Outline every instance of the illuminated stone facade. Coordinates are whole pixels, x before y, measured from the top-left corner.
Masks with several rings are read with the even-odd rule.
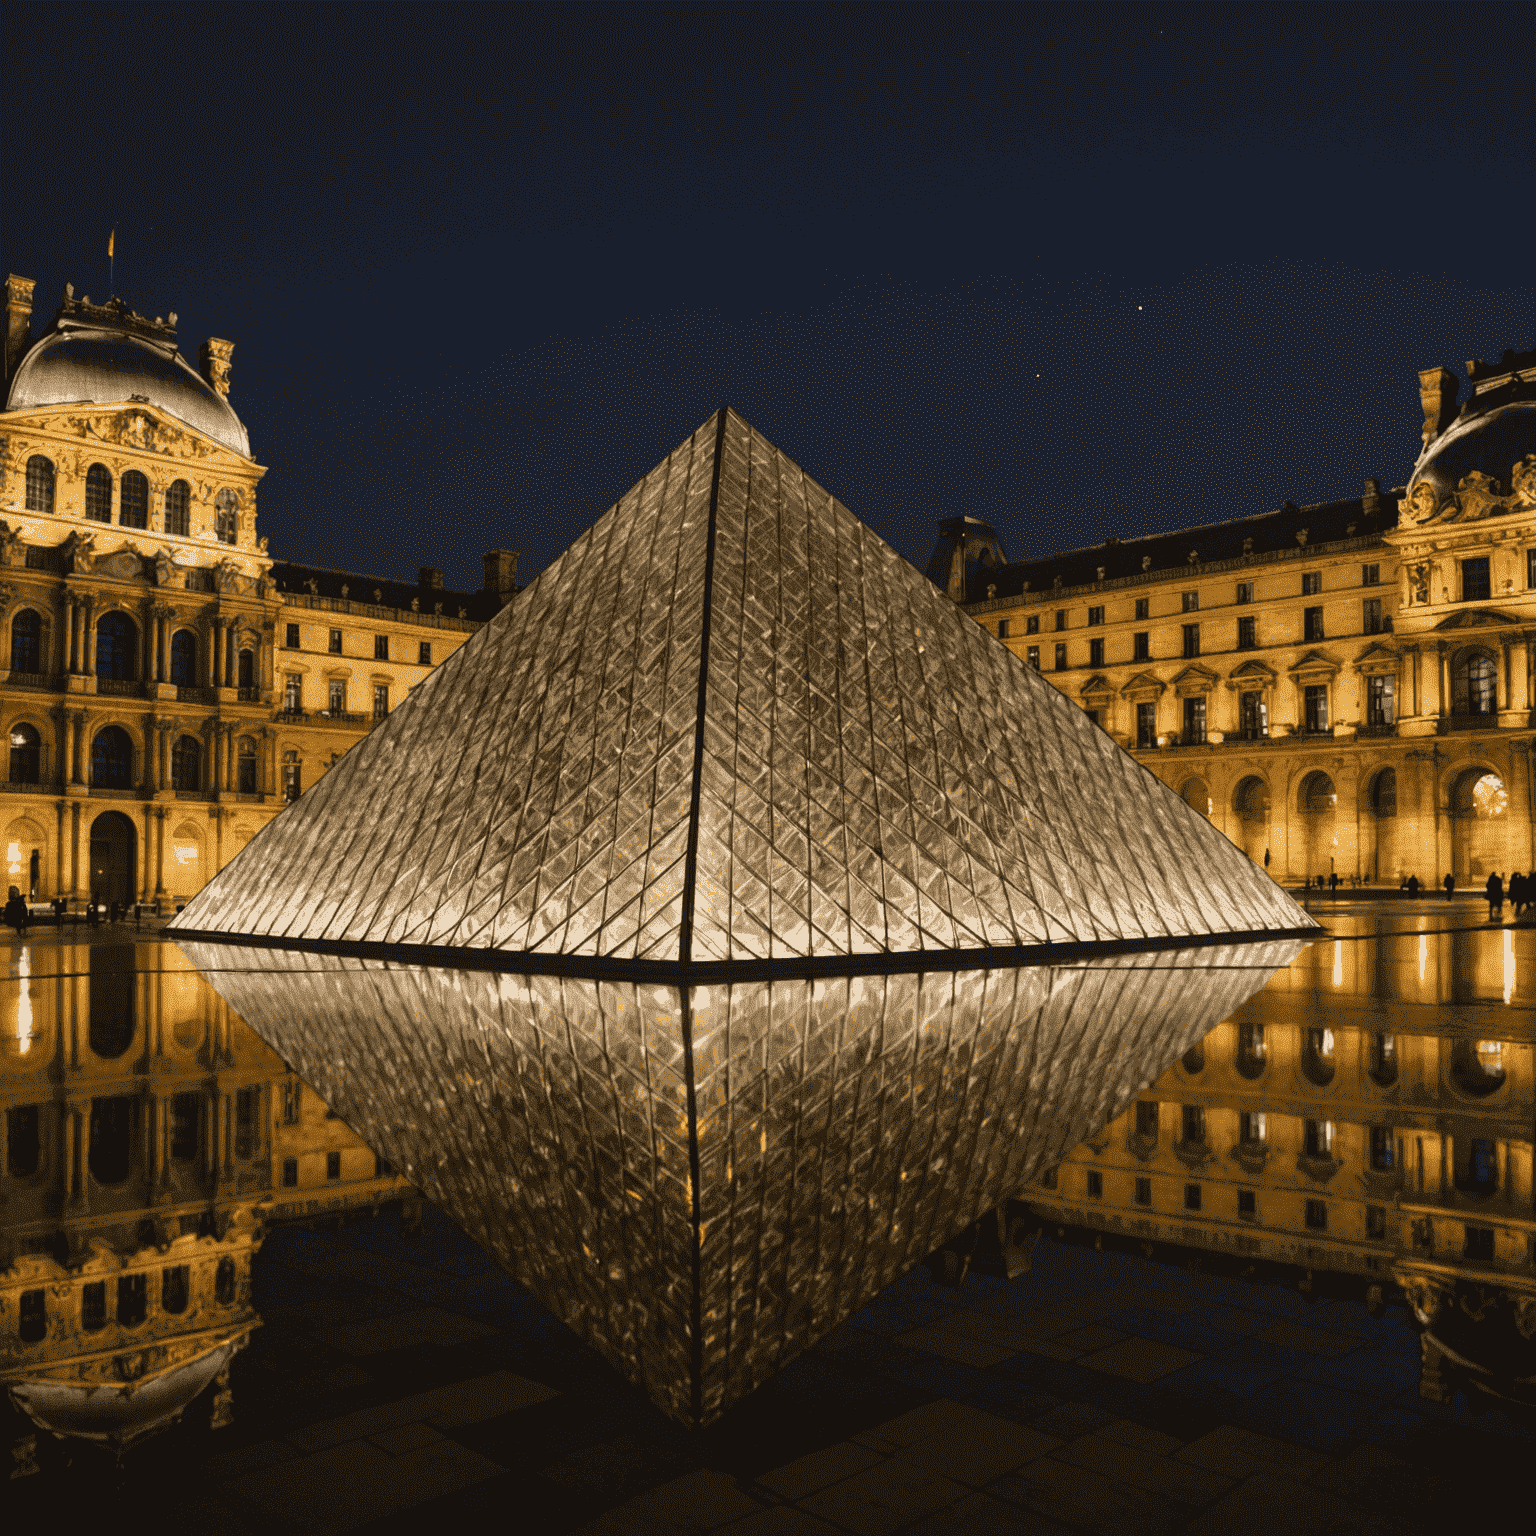
[[[233,344],[210,338],[197,373],[176,352],[175,318],[146,320],[115,299],[99,306],[68,291],[48,333],[32,343],[32,282],[7,278],[6,409],[0,415],[0,722],[7,761],[0,782],[0,896],[10,884],[36,900],[179,903],[197,892],[297,792],[315,781],[515,591],[515,555],[487,556],[487,586],[475,594],[444,591],[439,572],[423,570],[417,584],[274,562],[256,528],[257,487],[265,474],[228,399]]]
[[[1461,886],[1536,866],[1532,842],[1533,630],[1536,626],[1536,353],[1506,354],[1498,364],[1469,363],[1470,397],[1457,413],[1458,380],[1441,368],[1420,375],[1424,448],[1406,486],[1384,495],[1373,480],[1358,497],[1055,555],[1006,564],[995,529],[972,518],[945,522],[928,575],[1016,654],[1036,665],[1059,689],[1279,880],[1327,877],[1397,886],[1411,874],[1431,888],[1452,872]]]
[[[413,1196],[409,1185],[389,1169],[235,1017],[174,946],[33,945],[22,950],[0,995],[0,1381],[17,1409],[38,1425],[119,1444],[165,1424],[222,1371],[259,1322],[250,1304],[249,1267],[266,1221],[335,1215]],[[214,1406],[216,1423],[230,1412],[226,1394]]]

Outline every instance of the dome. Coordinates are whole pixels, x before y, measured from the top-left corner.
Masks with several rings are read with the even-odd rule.
[[[1536,449],[1536,368],[1519,366],[1536,362],[1536,353],[1518,357],[1506,354],[1506,365],[1469,365],[1476,391],[1453,421],[1429,441],[1414,470],[1407,491],[1407,504],[1415,510],[1416,521],[1443,507],[1469,475],[1479,474],[1497,482],[1500,495],[1510,496],[1515,469]]]
[[[251,457],[247,431],[225,398],[179,355],[171,328],[128,323],[121,328],[109,324],[71,321],[61,316],[52,330],[29,351],[19,365],[9,393],[7,409],[12,411],[64,404],[112,405],[133,402],[150,404],[245,457]]]

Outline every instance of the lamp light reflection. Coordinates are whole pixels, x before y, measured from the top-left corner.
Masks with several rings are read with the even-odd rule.
[[[1506,1005],[1510,1003],[1514,996],[1516,987],[1515,974],[1515,958],[1513,950],[1513,930],[1505,929],[1503,935],[1503,1000]]]
[[[25,1054],[29,1051],[34,1033],[33,1013],[30,992],[30,960],[28,947],[21,946],[18,975],[19,979],[17,1024],[18,1054]]]

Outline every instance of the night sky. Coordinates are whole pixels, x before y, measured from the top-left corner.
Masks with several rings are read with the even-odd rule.
[[[1536,7],[1521,5],[878,6],[43,6],[6,7],[3,269],[38,280],[35,335],[51,318],[66,280],[98,301],[107,290],[106,234],[116,227],[116,291],[142,313],[179,312],[182,353],[192,362],[208,333],[235,341],[232,398],[267,474],[257,512],[277,557],[402,577],[439,565],[451,586],[478,587],[483,549],[516,548],[526,582],[719,406],[728,403],[913,562],[925,566],[939,519],[964,513],[994,520],[1011,558],[1359,493],[1367,476],[1404,485],[1420,442],[1416,370],[1536,346],[1536,147],[1528,123]]]

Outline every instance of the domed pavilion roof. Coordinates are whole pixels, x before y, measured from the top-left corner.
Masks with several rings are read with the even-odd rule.
[[[110,405],[132,403],[152,404],[180,421],[247,458],[251,456],[247,431],[226,399],[186,362],[177,349],[175,324],[136,315],[120,299],[96,306],[66,290],[65,302],[48,333],[30,349],[18,367],[9,392],[7,409],[12,411],[63,404]]]

